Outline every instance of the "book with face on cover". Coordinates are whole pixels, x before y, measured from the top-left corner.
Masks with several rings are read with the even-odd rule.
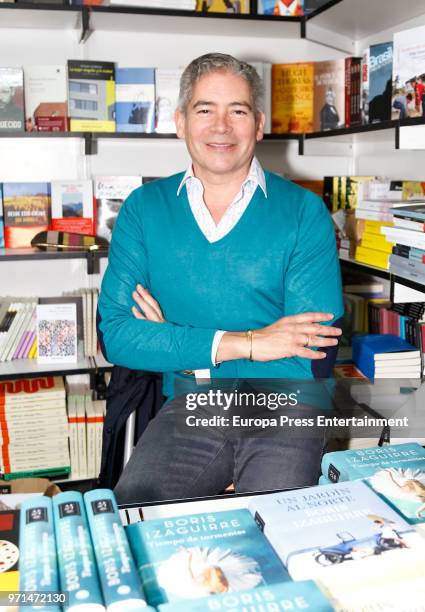
[[[155,88],[156,102],[155,115],[155,132],[160,133],[176,133],[176,128],[174,118],[174,114],[177,107],[179,94],[180,80],[183,70],[179,68],[169,69],[163,69],[157,68],[155,74]]]
[[[278,584],[289,580],[289,576],[269,544],[246,509],[230,511],[196,514],[136,523],[125,528],[142,582],[148,603],[155,607],[161,604],[186,601],[213,594],[234,593],[262,586]]]
[[[249,504],[250,511],[278,554],[294,580],[314,580],[337,611],[352,612],[376,610],[379,606],[384,610],[406,610],[406,593],[409,593],[409,606],[421,608],[425,595],[425,540],[419,533],[362,481],[352,481],[254,497]]]
[[[24,131],[24,103],[23,80],[23,72],[22,68],[12,68],[0,67],[0,131],[8,132],[19,131]]]
[[[338,60],[317,62],[314,63],[314,104],[313,131],[323,131],[337,129],[345,125],[345,59]]]
[[[369,118],[369,123],[377,123],[391,119],[391,102],[392,80],[393,58],[393,41],[385,43],[381,43],[371,46],[369,50],[369,92],[368,96]]]

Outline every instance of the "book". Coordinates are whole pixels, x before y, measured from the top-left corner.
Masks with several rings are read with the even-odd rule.
[[[305,0],[258,0],[257,9],[258,14],[272,15],[277,16],[287,16],[296,17],[304,15],[304,4]]]
[[[142,185],[142,178],[139,176],[96,176],[94,182],[94,187],[96,203],[96,234],[110,241],[112,236],[112,231],[117,217],[122,204],[132,191]]]
[[[392,118],[403,120],[407,118],[424,116],[425,96],[425,85],[423,77],[425,70],[425,25],[394,33],[394,51],[392,85]]]
[[[371,334],[363,335],[353,336],[352,340],[353,360],[355,364],[368,378],[375,379],[375,368],[378,363],[386,363],[388,367],[395,367],[402,366],[405,362],[413,359],[415,363],[420,365],[420,352],[412,345],[401,338],[391,334]],[[417,376],[420,375],[420,367],[416,367]]]
[[[425,527],[425,450],[420,444],[412,442],[364,449],[337,451],[325,454],[322,460],[322,473],[332,482],[350,481],[357,479],[366,479],[367,484],[398,512],[412,525]]]
[[[391,103],[392,81],[393,47],[393,42],[388,42],[371,45],[369,53],[369,93],[368,97],[369,113],[369,124],[377,123],[391,119]]]
[[[299,581],[277,584],[223,595],[215,595],[204,598],[172,604],[163,604],[158,607],[159,612],[222,612],[227,609],[236,612],[268,612],[290,610],[311,610],[317,612],[333,612],[333,607],[313,581]]]
[[[48,229],[50,214],[50,187],[49,183],[19,183],[5,182],[3,185],[3,204],[5,248],[23,248],[30,247],[32,238],[38,233]]]
[[[146,602],[124,529],[122,525],[115,499],[112,491],[105,489],[95,489],[84,494],[84,499],[87,516],[94,549],[105,606],[108,611],[120,610],[141,609],[146,606]]]
[[[409,524],[362,481],[352,481],[254,497],[249,503],[249,509],[275,549],[294,580],[314,579],[336,610],[352,612],[360,610],[389,609],[404,610],[406,592],[409,591],[409,606],[422,605],[425,589],[423,582],[425,541]]]
[[[78,359],[77,348],[77,322],[76,307],[75,303],[66,303],[64,304],[45,304],[37,306],[37,340],[38,350],[37,359],[39,363],[47,364],[68,363],[76,363]]]
[[[390,211],[395,217],[399,217],[409,219],[414,219],[425,223],[425,202],[423,203],[407,204],[401,207],[395,207],[390,209]]]
[[[155,132],[160,133],[175,133],[176,129],[174,119],[174,113],[177,107],[179,94],[180,80],[183,70],[179,68],[171,69],[161,69],[157,68],[155,72],[155,93],[156,97],[155,116]]]
[[[23,72],[22,68],[12,68],[0,67],[0,132],[24,131],[24,104],[23,81]]]
[[[212,594],[232,593],[261,586],[277,584],[289,580],[289,576],[267,541],[261,533],[247,509],[230,511],[196,514],[136,523],[126,527],[126,531],[141,579],[148,603],[155,607],[161,604],[194,599]]]
[[[97,62],[85,60],[68,60],[68,103],[71,131],[115,132],[115,65],[111,62]]]
[[[248,13],[249,11],[249,0],[196,0],[196,11],[207,12],[213,12],[233,14]]]
[[[314,99],[313,122],[313,131],[323,131],[337,129],[345,126],[345,121],[345,59],[340,60],[314,62]]]
[[[85,180],[81,181],[53,181],[51,184],[51,229],[55,231],[66,232],[91,235],[95,234],[94,205],[93,194],[93,185],[91,180]]]
[[[3,194],[2,185],[0,182],[0,248],[4,248],[4,225],[3,206]]]
[[[143,132],[150,133],[154,131],[155,123],[155,68],[116,68],[116,129],[120,132]]]
[[[345,127],[353,127],[361,125],[361,66],[362,58],[358,57],[349,57],[345,59]]]
[[[415,247],[420,249],[425,250],[425,235],[421,233],[415,232],[408,229],[402,229],[394,227],[383,227],[382,232],[390,241],[398,244]]]
[[[20,513],[20,527],[19,548],[20,552],[19,571],[19,591],[59,592],[59,578],[57,569],[55,540],[53,519],[52,502],[51,498],[44,496],[34,496],[22,503]],[[55,612],[59,612],[61,608],[58,602],[56,606],[54,601],[47,606],[40,606],[40,608]],[[59,597],[56,601],[60,602]]]
[[[9,592],[17,591],[19,588],[19,534],[20,512],[16,509],[5,509],[3,502],[1,502],[0,521],[0,591]],[[3,497],[17,497],[9,494]]]
[[[308,133],[313,131],[313,99],[314,77],[314,62],[310,62],[290,64],[272,64],[272,133]]]
[[[62,65],[30,65],[25,67],[24,72],[25,110],[25,131],[68,131],[67,91],[66,68]]]
[[[58,566],[60,582],[60,589],[68,594],[67,610],[71,612],[101,612],[105,611],[98,575],[90,533],[82,494],[76,490],[63,493],[60,493],[52,498],[53,517],[56,541]]]
[[[367,125],[369,122],[369,62],[370,48],[368,47],[362,52],[361,69],[361,100],[360,104],[361,108],[361,119],[362,125]]]
[[[355,252],[355,260],[359,262],[385,269],[389,269],[389,253],[361,246],[357,246]]]
[[[267,62],[255,62],[249,61],[248,63],[255,68],[263,83],[264,91],[264,110],[265,116],[264,133],[269,135],[272,131],[271,124],[271,97],[272,93],[271,88],[271,74],[272,64]]]

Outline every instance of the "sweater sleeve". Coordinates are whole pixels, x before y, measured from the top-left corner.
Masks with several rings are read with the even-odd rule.
[[[122,207],[116,222],[110,247],[108,265],[102,283],[98,309],[98,333],[107,359],[112,363],[134,369],[163,372],[184,370],[205,369],[211,367],[211,349],[216,329],[197,328],[186,325],[179,325],[169,321],[162,323],[136,319],[131,312],[131,307],[136,304],[131,296],[138,282],[149,290],[149,270],[148,257],[143,238],[142,208],[143,204],[143,188],[132,193]]]
[[[329,324],[341,317],[343,313],[343,304],[340,268],[336,248],[335,236],[331,217],[322,200],[310,192],[305,192],[305,198],[300,213],[297,240],[289,262],[285,277],[285,316],[305,312],[326,312],[334,314],[334,318]]]

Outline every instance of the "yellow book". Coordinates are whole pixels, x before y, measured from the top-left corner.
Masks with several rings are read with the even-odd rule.
[[[313,131],[313,102],[314,68],[313,62],[291,64],[272,64],[272,132],[281,134],[288,133],[308,133]]]
[[[394,245],[394,243],[388,241],[385,236],[376,234],[370,234],[364,231],[361,241],[360,246],[384,252],[385,253],[392,253],[392,249]]]
[[[389,260],[390,254],[385,252],[360,246],[356,247],[355,259],[356,261],[388,270],[389,266]]]
[[[381,228],[384,227],[394,227],[394,223],[392,222],[381,221],[371,220],[364,220],[364,227],[365,231],[369,234],[375,234],[383,236],[382,235]]]
[[[35,339],[31,348],[28,355],[28,358],[31,359],[35,358],[37,354],[37,343],[36,339]]]
[[[235,14],[245,13],[249,13],[249,0],[197,0],[196,5],[196,11],[207,12],[213,12]]]

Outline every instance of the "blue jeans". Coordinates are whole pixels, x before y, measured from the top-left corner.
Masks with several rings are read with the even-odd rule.
[[[218,426],[191,428],[184,426],[188,413],[184,397],[179,397],[165,405],[150,423],[138,442],[136,447],[115,488],[118,503],[127,504],[217,495],[233,482],[237,493],[284,489],[316,485],[320,474],[320,465],[326,442],[326,430],[307,434],[300,428],[296,430],[280,427],[246,435],[239,429]],[[307,417],[318,414],[318,409],[296,406],[286,412],[293,417]],[[198,418],[210,418],[218,414],[216,407],[199,407],[192,414]]]

